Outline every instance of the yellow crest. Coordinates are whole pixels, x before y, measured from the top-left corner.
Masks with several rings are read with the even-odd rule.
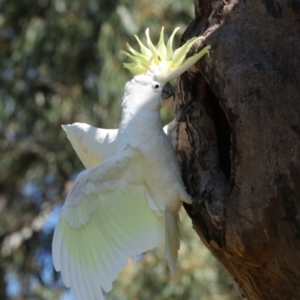
[[[127,45],[128,52],[126,51],[121,51],[130,58],[131,62],[129,63],[124,63],[124,67],[130,70],[134,75],[147,74],[151,75],[161,81],[167,82],[177,77],[183,73],[204,55],[209,53],[210,46],[208,45],[198,53],[186,59],[186,55],[192,46],[197,42],[206,39],[203,37],[195,37],[189,40],[182,46],[174,51],[173,50],[173,43],[174,37],[179,28],[176,28],[173,32],[166,45],[164,41],[164,27],[162,27],[159,41],[156,47],[153,44],[149,35],[149,27],[146,31],[147,47],[141,42],[139,38],[135,35],[135,37],[140,47],[140,52],[136,51],[128,44]]]

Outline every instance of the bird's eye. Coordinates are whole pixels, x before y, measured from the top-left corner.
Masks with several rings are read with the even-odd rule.
[[[154,82],[153,84],[153,88],[156,89],[156,90],[160,88],[160,84],[158,82]]]

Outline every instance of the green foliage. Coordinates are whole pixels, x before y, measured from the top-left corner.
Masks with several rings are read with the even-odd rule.
[[[0,201],[0,275],[0,299],[58,299],[65,291],[58,274],[53,271],[50,253],[54,219],[76,172],[83,168],[60,126],[65,123],[84,122],[100,127],[117,127],[120,117],[120,102],[125,82],[131,77],[122,65],[125,58],[119,51],[125,49],[127,42],[135,46],[133,34],[144,36],[144,30],[149,27],[154,40],[158,38],[160,28],[164,24],[166,33],[171,33],[176,26],[186,27],[193,15],[192,1],[150,0],[135,1],[123,0],[26,0],[20,1],[0,0]],[[132,264],[124,271],[108,299],[201,299],[236,299],[232,296],[232,286],[208,253],[201,244],[190,227],[184,234],[185,243],[180,257],[181,271],[177,276],[171,277],[161,252],[148,253],[140,262]],[[163,109],[162,116],[170,116],[170,109]]]

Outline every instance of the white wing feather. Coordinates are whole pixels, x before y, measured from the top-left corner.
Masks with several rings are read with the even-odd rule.
[[[68,139],[69,139],[75,151],[82,162],[87,169],[98,164],[104,161],[115,154],[117,149],[116,140],[118,129],[107,129],[97,128],[87,124],[83,123],[73,123],[75,124],[62,125],[62,128],[66,131]]]
[[[166,135],[167,135],[173,146],[173,148],[175,148],[177,144],[177,133],[176,131],[178,127],[179,122],[175,119],[163,127],[163,130]]]
[[[104,161],[112,156],[116,153],[117,149],[116,138],[118,133],[118,129],[107,129],[97,128],[92,126],[85,123],[78,123],[64,125],[61,126],[66,132],[67,136],[71,143],[75,151],[82,162],[86,168],[92,167]],[[169,138],[174,148],[177,142],[176,135],[176,130],[178,126],[178,123],[175,118],[173,121],[163,127],[164,132]]]
[[[163,216],[150,209],[144,186],[136,184],[124,185],[122,170],[126,170],[131,161],[130,155],[135,155],[131,149],[127,149],[120,154],[91,169],[86,170],[78,176],[65,202],[62,213],[54,234],[52,249],[53,260],[56,271],[61,271],[63,280],[66,286],[72,288],[77,299],[104,300],[102,290],[109,292],[112,287],[112,283],[127,263],[127,257],[144,252],[164,243],[165,235],[165,221]],[[126,157],[125,152],[130,153]]]

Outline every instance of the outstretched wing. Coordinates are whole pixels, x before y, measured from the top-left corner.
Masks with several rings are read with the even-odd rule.
[[[86,168],[92,167],[104,161],[112,156],[116,153],[117,149],[116,136],[117,138],[118,129],[107,129],[97,128],[87,124],[77,122],[77,123],[65,125],[62,125],[62,128],[67,132],[67,136],[79,158]],[[173,121],[163,127],[164,132],[169,138],[174,148],[177,144],[176,135],[176,131],[178,124],[175,118]]]
[[[73,123],[75,124],[62,125],[62,128],[66,131],[68,139],[69,139],[75,151],[82,162],[86,168],[92,167],[115,155],[117,149],[116,140],[118,129],[107,129],[97,128],[87,124],[83,123]]]
[[[121,154],[115,156],[101,164],[85,171],[79,175],[65,202],[62,213],[54,234],[52,249],[53,262],[56,270],[61,271],[62,277],[66,286],[71,288],[77,298],[84,300],[100,300],[104,299],[102,291],[109,292],[112,287],[112,283],[127,263],[127,257],[144,252],[164,243],[164,217],[158,213],[150,209],[146,195],[146,187],[132,183],[127,183],[122,175],[135,158],[136,152],[131,149],[127,149]]]

